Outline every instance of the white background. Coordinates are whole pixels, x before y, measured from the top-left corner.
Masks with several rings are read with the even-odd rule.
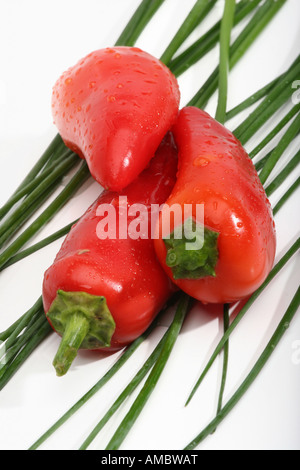
[[[62,72],[92,50],[113,45],[140,0],[43,0],[0,0],[0,41],[1,45],[0,104],[0,206],[5,202],[39,157],[56,133],[52,120],[50,107],[51,87]],[[161,380],[136,424],[123,444],[121,449],[182,449],[208,423],[215,413],[222,361],[217,361],[189,406],[184,408],[185,400],[222,333],[221,308],[198,305],[189,315]],[[198,449],[300,449],[300,364],[296,349],[300,339],[300,316],[298,312],[288,331],[260,376],[242,400],[213,434]],[[52,334],[32,355],[0,394],[0,449],[26,449],[103,375],[116,360],[117,355],[105,359],[96,354],[79,354],[66,377],[57,378],[51,363],[59,343],[58,335]],[[233,106],[287,69],[299,52],[300,36],[299,28],[300,0],[288,0],[276,17],[230,74],[228,108]],[[255,303],[232,336],[230,342],[230,358],[225,400],[230,397],[255,362],[289,304],[299,282],[299,259],[295,256]],[[43,445],[43,449],[77,449],[143,362],[168,324],[167,318],[157,331],[135,354],[122,370],[86,405]],[[31,306],[40,295],[43,273],[48,268],[60,246],[59,241],[0,274],[0,332],[6,328]],[[159,57],[193,5],[193,0],[167,0],[138,40],[138,46]],[[88,183],[77,195],[33,241],[39,240],[80,216],[100,192],[97,183]],[[299,235],[299,190],[276,216],[278,244],[277,260]],[[216,47],[208,56],[179,78],[183,107],[213,70],[219,58]],[[134,395],[108,424],[92,444],[91,449],[103,449],[132,402]],[[220,18],[224,3],[220,0],[205,21],[191,36],[185,44],[190,44]],[[250,151],[286,112],[281,112],[245,147]],[[271,198],[273,206],[300,173],[296,169],[289,179]],[[277,166],[273,175],[277,174],[299,146],[299,138],[287,150],[284,158]],[[233,130],[249,111],[227,124]],[[217,95],[210,102],[207,110],[214,115]],[[234,30],[234,38],[243,25]]]

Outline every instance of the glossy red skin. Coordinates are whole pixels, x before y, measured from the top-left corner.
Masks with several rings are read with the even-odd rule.
[[[183,207],[183,203],[192,203],[194,209],[196,204],[204,204],[204,225],[219,232],[218,243],[219,257],[216,267],[216,277],[211,276],[196,280],[174,280],[171,269],[165,264],[166,254],[165,245],[161,238],[155,241],[155,247],[159,260],[169,276],[181,289],[193,297],[205,303],[230,303],[246,297],[253,293],[263,282],[273,266],[276,248],[275,226],[270,205],[251,159],[233,134],[203,111],[192,107],[188,107],[181,110],[179,117],[173,129],[174,136],[179,152],[179,166],[177,183],[166,203],[170,205],[178,203]]]
[[[174,123],[178,115],[180,96],[177,80],[167,67],[160,61],[151,55],[137,48],[123,47],[116,47],[96,50],[62,74],[53,88],[52,111],[54,122],[65,144],[86,160],[92,175],[105,189],[120,191],[131,183],[147,165],[167,132]]]
[[[139,203],[147,205],[150,212],[150,204],[163,204],[169,195],[176,181],[177,157],[177,151],[170,134],[167,139],[163,142],[149,165],[133,184],[119,194],[112,192],[104,191],[73,228],[65,240],[53,264],[45,273],[43,287],[44,308],[47,313],[59,289],[69,292],[79,292],[83,291],[98,296],[105,296],[108,307],[116,323],[116,329],[113,335],[110,349],[105,347],[105,351],[112,351],[117,350],[130,343],[142,334],[148,327],[169,298],[176,289],[158,262],[151,238],[134,240],[130,239],[100,240],[96,234],[96,229],[101,217],[96,215],[97,209],[100,204],[114,204],[118,212],[118,201],[119,195],[127,195],[128,205]]]

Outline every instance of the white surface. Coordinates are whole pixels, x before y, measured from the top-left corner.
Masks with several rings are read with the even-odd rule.
[[[57,132],[52,123],[50,107],[51,87],[60,74],[84,55],[95,49],[112,45],[138,4],[140,0],[95,0],[77,1],[0,0],[1,13],[0,18],[1,67],[0,82],[0,206],[4,203]],[[189,406],[183,407],[187,396],[222,333],[221,309],[198,307],[188,317],[163,376],[139,419],[123,444],[122,449],[180,450],[208,423],[215,413],[222,361],[217,361]],[[300,317],[298,313],[265,369],[245,396],[211,437],[205,440],[199,449],[300,449]],[[65,377],[58,379],[51,364],[60,339],[53,333],[32,355],[0,394],[0,412],[1,418],[0,449],[26,449],[104,374],[117,357],[103,359],[96,355],[80,354]],[[229,85],[229,109],[286,69],[299,52],[300,1],[288,0],[280,12],[231,73]],[[299,258],[294,257],[253,306],[230,339],[230,358],[225,400],[230,396],[253,365],[289,304],[299,282]],[[77,449],[138,368],[165,329],[163,324],[152,338],[145,343],[120,372],[85,406],[43,445],[42,449]],[[7,327],[31,306],[40,294],[43,273],[51,263],[60,246],[59,241],[0,274],[0,332]],[[159,57],[193,4],[193,0],[167,0],[138,41],[138,46]],[[278,243],[277,260],[299,235],[299,190],[276,216]],[[98,194],[99,188],[94,184],[86,187],[34,240],[40,239],[81,215]],[[219,53],[217,48],[179,79],[183,105],[191,98],[216,65]],[[134,398],[133,396],[107,425],[92,445],[92,449],[103,449]],[[198,37],[220,17],[224,3],[220,0],[205,22],[190,37],[187,44]],[[272,197],[270,202],[275,203],[299,174],[298,168]],[[299,146],[299,137],[288,149],[283,160],[275,169],[274,176]],[[250,151],[264,134],[260,133],[246,146]],[[215,113],[216,94],[207,107],[208,112]],[[232,131],[247,113],[228,124]],[[283,113],[265,128],[271,128]]]

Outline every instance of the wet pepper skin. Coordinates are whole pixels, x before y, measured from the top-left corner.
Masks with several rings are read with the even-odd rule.
[[[146,239],[110,239],[100,240],[97,235],[97,224],[104,218],[97,211],[102,204],[110,204],[115,207],[117,216],[117,231],[120,211],[124,210],[124,206],[119,206],[119,196],[127,196],[128,208],[135,204],[145,204],[150,215],[150,204],[164,204],[176,181],[177,153],[172,136],[168,133],[149,165],[133,184],[120,193],[104,191],[73,228],[65,240],[53,264],[45,273],[43,287],[43,295],[44,307],[47,314],[59,290],[67,292],[85,292],[97,296],[104,296],[110,312],[114,319],[116,326],[110,345],[105,351],[117,350],[130,343],[142,334],[147,328],[172,294],[176,291],[176,287],[167,276],[157,260],[151,236]],[[128,217],[128,224],[135,217]]]
[[[151,55],[137,48],[125,47],[115,47],[94,51],[62,74],[53,88],[52,103],[52,111],[54,122],[65,144],[86,160],[92,175],[105,189],[120,191],[130,184],[146,167],[165,135],[177,119],[180,97],[179,87],[176,78],[163,63]]]
[[[182,109],[173,130],[179,153],[178,177],[174,188],[166,203],[170,205],[177,203],[182,206],[186,203],[192,204],[194,218],[196,204],[204,204],[204,226],[218,233],[217,243],[218,257],[215,267],[215,275],[207,276],[197,279],[174,279],[172,269],[166,265],[167,248],[162,238],[155,240],[155,247],[159,260],[169,276],[181,289],[193,297],[205,303],[229,303],[249,296],[261,285],[270,271],[274,261],[276,246],[275,228],[270,205],[253,164],[240,143],[233,134],[202,110],[190,106]]]

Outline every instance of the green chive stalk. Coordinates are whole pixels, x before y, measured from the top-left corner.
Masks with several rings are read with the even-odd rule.
[[[173,73],[178,77],[201,59],[211,50],[216,46],[219,40],[220,32],[221,20],[220,20],[202,36],[189,47],[180,54],[173,58],[168,64]],[[260,0],[254,0],[250,2],[247,0],[241,0],[236,6],[234,18],[234,27],[238,24],[256,8],[260,2]]]
[[[0,385],[0,392],[4,387],[18,370],[25,361],[43,340],[53,331],[48,322],[49,321],[44,321],[42,326],[38,330],[29,340],[26,344],[14,359],[9,365],[1,370]]]
[[[143,0],[137,9],[121,34],[117,40],[114,46],[134,46],[138,38],[159,8],[161,7],[165,0],[151,0],[151,2],[148,0]]]
[[[49,222],[60,209],[71,199],[78,189],[83,183],[83,181],[87,180],[90,176],[88,168],[85,162],[83,162],[80,168],[68,184],[56,198],[43,212],[14,242],[0,254],[0,269],[38,232],[45,224]]]
[[[116,362],[106,374],[84,395],[56,422],[41,436],[30,446],[29,450],[36,450],[58,429],[74,414],[108,382],[128,360],[150,333],[150,330],[143,334],[129,346],[125,350],[121,355]]]
[[[163,347],[157,360],[146,382],[132,406],[107,445],[106,450],[117,450],[129,432],[145,405],[153,391],[165,367],[182,327],[185,318],[189,310],[190,302],[190,298],[183,294],[176,309],[175,315],[164,342]]]
[[[62,143],[62,141],[61,137],[57,134],[51,142],[48,147],[42,155],[34,166],[30,171],[22,182],[15,191],[11,197],[13,197],[16,193],[20,191],[37,176],[42,169],[49,160],[53,154],[57,149],[61,147]],[[1,215],[0,220],[2,216],[3,218],[3,215]]]
[[[298,104],[293,107],[286,115],[258,145],[249,153],[250,158],[252,159],[270,142],[274,139],[277,135],[290,121],[300,110],[300,104]]]
[[[223,17],[221,22],[220,37],[220,48],[219,71],[219,92],[217,108],[215,117],[220,123],[224,124],[225,120],[227,104],[228,83],[229,61],[229,52],[230,46],[231,32],[233,24],[234,13],[235,9],[235,0],[225,0],[225,5]]]
[[[299,113],[287,130],[274,150],[270,156],[267,160],[259,176],[262,183],[264,185],[268,178],[279,159],[292,141],[300,131],[300,113]]]
[[[236,136],[243,144],[246,142],[261,128],[262,124],[272,117],[278,109],[289,100],[294,91],[291,85],[300,73],[300,56],[298,56],[288,71],[284,76],[284,79],[278,82],[267,95],[263,101],[248,117],[241,125],[236,128],[234,132]]]
[[[298,238],[289,249],[285,254],[277,263],[273,268],[266,279],[263,283],[252,295],[236,316],[219,342],[211,356],[207,364],[192,390],[185,405],[189,403],[196,392],[201,383],[217,357],[222,350],[229,337],[234,330],[240,322],[246,313],[256,300],[275,277],[291,258],[300,248],[300,238]]]
[[[13,236],[18,233],[25,223],[30,219],[34,212],[41,208],[45,202],[58,188],[62,181],[58,180],[47,188],[45,192],[37,199],[34,202],[30,207],[21,214],[18,220],[10,226],[7,229],[0,238],[0,248],[3,249],[10,241]]]
[[[231,70],[246,52],[255,40],[278,12],[287,0],[281,0],[274,2],[274,0],[267,0],[259,8],[243,30],[231,46],[230,51],[229,69]],[[190,101],[189,100],[188,106],[195,106],[203,109],[207,104],[209,99],[217,89],[218,85],[218,66],[205,83]]]
[[[236,8],[235,0],[225,0],[224,14],[221,22],[220,33],[220,49],[219,72],[219,90],[218,101],[215,119],[224,124],[226,115],[227,103],[228,83],[229,61],[229,54],[231,34],[233,24],[235,8]],[[224,346],[223,353],[223,362],[222,377],[219,395],[217,412],[219,411],[222,405],[222,401],[224,392],[227,374],[229,349],[229,341],[227,341]],[[224,333],[228,329],[229,323],[229,308],[227,304],[224,307],[223,317]]]
[[[267,196],[269,197],[286,179],[299,164],[300,162],[300,149],[277,176],[265,189]]]
[[[246,392],[255,380],[269,359],[290,325],[300,305],[300,288],[299,286],[289,306],[273,334],[266,347],[252,369],[239,387],[213,420],[186,446],[184,450],[192,450],[202,442],[224,419],[245,394]]]
[[[266,96],[280,80],[282,80],[284,76],[284,74],[283,74],[278,77],[267,84],[247,98],[242,102],[227,112],[225,118],[226,122],[250,107]]]
[[[276,215],[283,206],[295,192],[299,187],[300,185],[300,178],[299,176],[295,182],[294,182],[280,199],[274,207],[273,210],[273,214]]]
[[[0,270],[0,272],[10,266],[24,259],[32,254],[49,245],[55,241],[67,235],[70,231],[72,227],[78,220],[78,219],[73,222],[67,225],[61,229],[55,232],[49,236],[26,249],[17,253],[17,254],[10,258],[10,259]]]
[[[168,330],[165,334],[154,350],[145,362],[141,368],[108,410],[103,417],[97,424],[88,436],[78,450],[86,450],[109,420],[116,412],[127,398],[129,397],[142,381],[146,376],[156,362],[161,352],[167,336]]]
[[[217,411],[217,415],[222,408],[222,405],[225,388],[227,376],[228,367],[229,359],[229,340],[227,340],[224,345],[223,350],[223,362],[221,382],[218,400]],[[223,322],[224,334],[226,333],[229,327],[230,323],[229,308],[229,304],[224,304],[223,309]]]
[[[15,223],[19,221],[20,218],[25,211],[53,184],[58,180],[62,179],[65,173],[75,166],[78,162],[78,157],[74,153],[65,158],[63,162],[59,165],[46,177],[42,179],[40,183],[24,200],[11,216],[6,219],[0,226],[0,237]],[[27,187],[25,185],[25,190]]]
[[[0,360],[6,364],[11,364],[15,359],[22,349],[24,345],[26,345],[30,340],[36,334],[44,327],[45,323],[45,318],[43,314],[36,315],[30,323],[25,330],[18,338],[9,348],[6,352],[4,357]],[[3,364],[0,368],[0,379],[5,374],[6,370]]]
[[[164,52],[161,57],[161,61],[168,65],[174,55],[182,44],[187,39],[197,26],[207,15],[216,3],[216,0],[197,0],[194,6],[185,19],[181,26],[172,40]]]
[[[124,350],[113,366],[109,370],[104,376],[100,378],[94,386],[84,395],[55,423],[31,446],[29,450],[35,450],[39,447],[60,427],[74,414],[108,382],[128,360],[143,342],[148,338],[155,328],[164,314],[177,300],[177,294],[175,294],[169,301],[146,331],[128,346]]]
[[[23,317],[14,330],[0,347],[0,359],[1,359],[3,355],[14,343],[16,339],[20,333],[28,323],[31,319],[42,307],[42,298],[40,297],[34,305],[28,311]]]
[[[25,196],[31,194],[33,190],[36,190],[39,185],[55,171],[57,174],[58,164],[56,161],[50,164],[47,168],[30,182],[26,185],[25,185],[11,197],[9,201],[1,207],[0,212],[0,220],[9,212],[11,208]],[[61,169],[62,174],[63,175],[69,170],[68,165],[66,166],[65,160],[69,161],[71,152],[68,148],[61,158],[62,161],[59,165]],[[52,177],[55,182],[56,176]],[[57,178],[61,176],[59,173]]]

